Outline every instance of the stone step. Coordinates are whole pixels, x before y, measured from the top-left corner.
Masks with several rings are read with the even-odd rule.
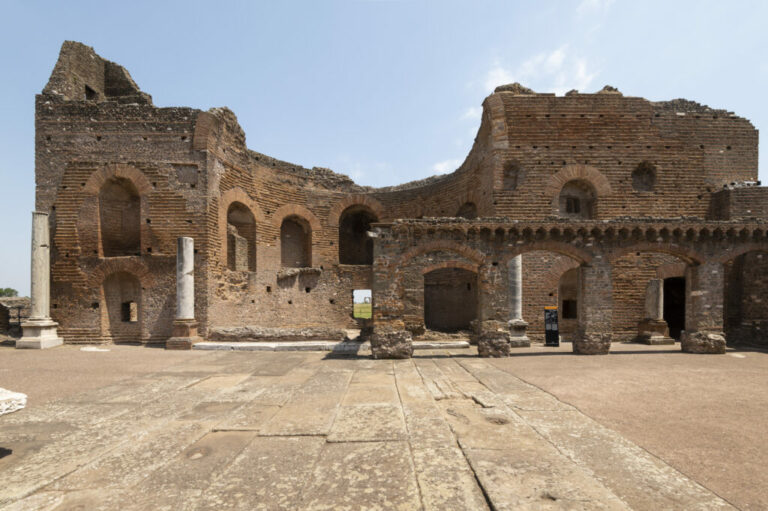
[[[351,354],[370,352],[370,343],[366,342],[362,343],[350,341],[308,341],[286,342],[210,342],[206,341],[194,344],[193,349],[200,350],[245,351],[327,351],[337,353],[347,353]],[[469,343],[465,341],[437,342],[420,341],[414,341],[413,346],[414,350],[465,349],[469,349]]]

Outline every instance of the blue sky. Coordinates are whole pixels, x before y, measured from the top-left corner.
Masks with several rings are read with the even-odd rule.
[[[158,106],[229,107],[237,114],[251,149],[306,166],[324,166],[349,175],[362,184],[381,187],[454,170],[467,154],[477,130],[482,99],[497,85],[517,80],[539,92],[596,91],[608,83],[626,94],[660,100],[682,97],[732,111],[751,120],[758,129],[768,126],[768,107],[764,98],[768,79],[768,2],[583,0],[527,2],[497,1],[320,1],[250,2],[206,1],[56,2],[0,0],[3,25],[0,34],[0,191],[0,240],[0,287],[13,287],[26,294],[29,289],[29,232],[34,201],[34,97],[46,84],[63,40],[74,39],[94,47],[101,56],[125,66]],[[768,183],[764,157],[759,177]]]

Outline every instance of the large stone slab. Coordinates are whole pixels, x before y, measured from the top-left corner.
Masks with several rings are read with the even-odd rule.
[[[488,509],[488,506],[473,473],[462,452],[458,447],[450,446],[439,448],[417,448],[412,445],[415,469],[423,504],[425,510],[444,511],[454,510],[459,511]]]
[[[244,511],[286,509],[284,510],[305,509],[303,502],[305,487],[309,483],[322,448],[326,444],[321,437],[257,437],[243,451],[204,492],[196,506],[199,510],[240,510]]]
[[[331,427],[338,406],[343,397],[352,375],[352,371],[344,370],[336,371],[321,371],[315,374],[299,387],[285,405],[268,421],[260,429],[262,435],[313,435],[327,434]]]
[[[679,472],[645,450],[577,411],[519,411],[521,416],[571,460],[589,469],[605,486],[635,509],[733,509],[730,505],[711,492]]]
[[[404,440],[406,436],[404,420],[400,407],[389,404],[358,404],[358,405],[341,406],[328,436],[328,442],[396,441]]]
[[[324,510],[355,511],[363,509],[384,509],[413,510],[420,509],[421,505],[408,442],[353,442],[351,443],[328,443],[324,447],[319,460],[312,475],[311,483],[305,490],[306,497],[300,509],[313,510]]]

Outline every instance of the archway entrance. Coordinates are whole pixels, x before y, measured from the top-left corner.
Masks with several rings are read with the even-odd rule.
[[[475,272],[459,268],[444,268],[442,269],[434,270],[424,275],[424,323],[427,329],[445,332],[453,332],[470,329],[470,322],[477,318],[478,300],[477,284],[478,280]]]
[[[339,264],[362,265],[370,265],[373,261],[373,240],[367,236],[371,224],[378,221],[375,215],[365,207],[353,206],[343,212],[339,225]]]
[[[671,277],[664,279],[664,300],[663,317],[666,322],[669,329],[669,334],[673,339],[680,340],[681,331],[685,329],[685,307],[686,283],[684,277]]]

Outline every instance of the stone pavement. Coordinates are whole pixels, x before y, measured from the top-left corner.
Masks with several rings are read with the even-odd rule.
[[[155,372],[137,375],[48,402],[0,418],[0,510],[100,509],[151,510],[172,509],[349,509],[461,509],[731,509],[726,501],[612,430],[606,428],[572,406],[504,370],[499,361],[478,358],[472,349],[452,352],[425,352],[415,359],[394,361],[336,357],[326,352],[203,352],[182,359]]]

